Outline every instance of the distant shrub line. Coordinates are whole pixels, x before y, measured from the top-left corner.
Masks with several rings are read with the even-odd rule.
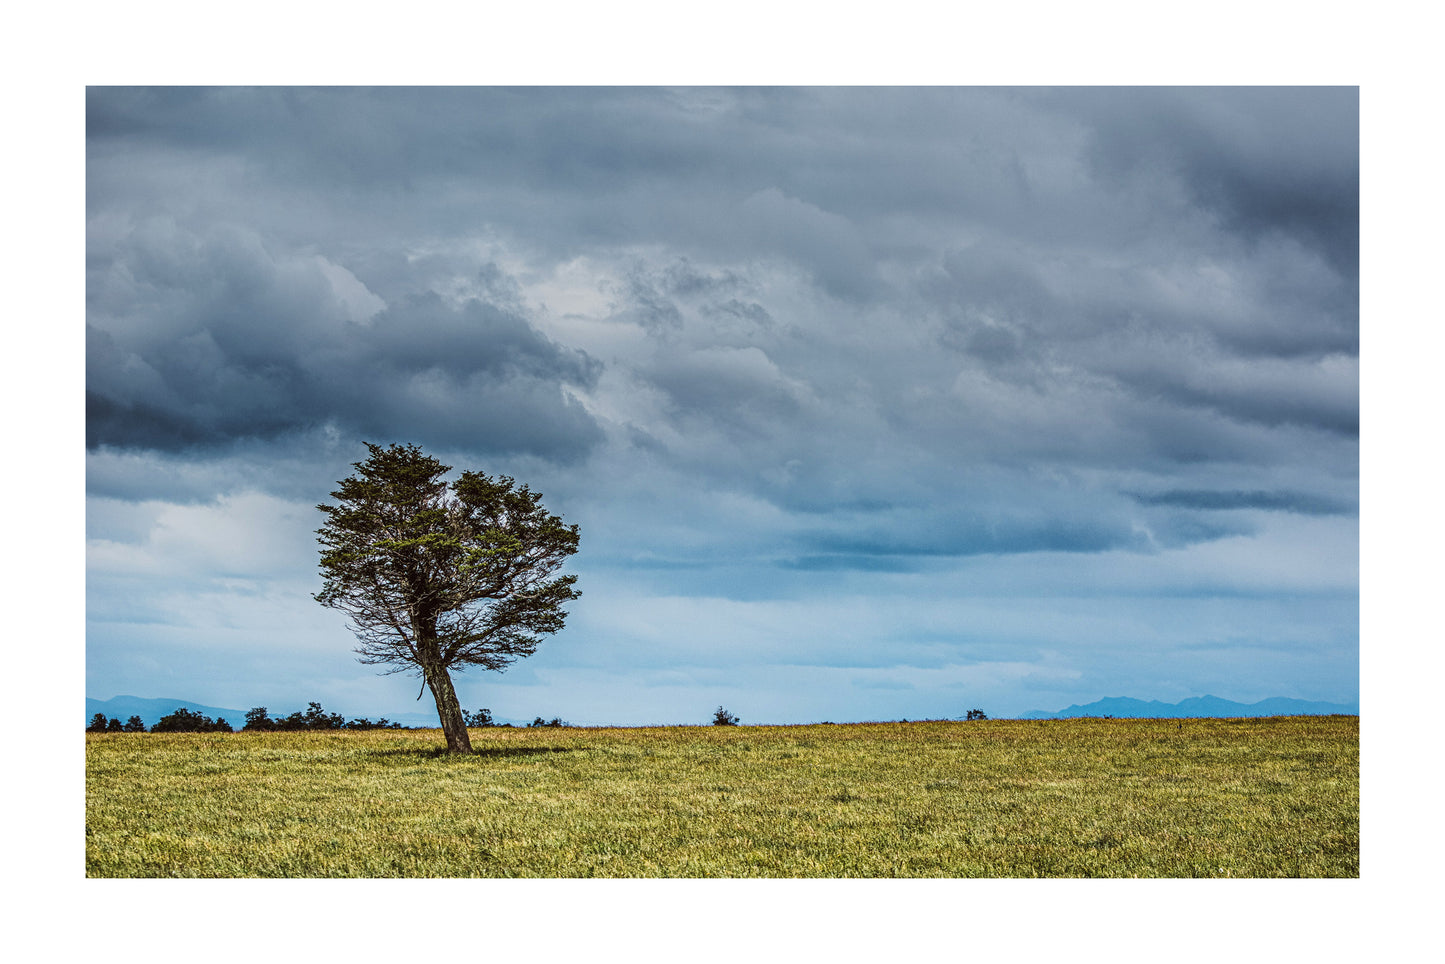
[[[403,729],[402,723],[389,721],[384,717],[374,721],[364,717],[347,720],[340,714],[325,712],[318,702],[310,702],[306,711],[297,711],[285,717],[271,718],[266,707],[255,707],[248,711],[242,731],[260,732],[283,731]],[[140,716],[132,716],[126,723],[98,712],[91,719],[85,731],[91,733],[237,732],[225,718],[212,719],[185,707],[181,707],[162,718],[148,730]],[[510,723],[495,723],[489,709],[483,708],[475,713],[462,712],[467,727],[512,727]],[[558,717],[546,722],[539,716],[530,726],[549,726],[560,727],[569,725]]]
[[[310,702],[306,711],[297,711],[285,717],[271,718],[266,707],[255,707],[248,711],[242,731],[286,731],[404,729],[401,723],[388,721],[385,717],[373,721],[366,717],[347,720],[340,714],[325,712],[318,702]],[[181,707],[164,717],[148,730],[154,733],[179,732],[236,732],[225,718],[212,719],[185,707]],[[127,733],[148,732],[140,715],[131,716],[125,723],[97,712],[91,719],[85,730],[90,733]],[[470,728],[495,727],[512,727],[510,723],[496,723],[487,707],[473,713],[463,710],[462,715],[465,725]],[[710,724],[716,726],[737,726],[740,719],[719,705]],[[557,716],[548,721],[539,715],[527,727],[566,727],[571,725]],[[981,709],[970,709],[965,719],[969,721],[988,719]]]
[[[104,714],[97,713],[91,720],[85,732],[145,732],[146,728],[140,716],[133,716],[123,725],[117,717],[107,720]]]
[[[348,721],[340,714],[325,712],[318,702],[310,702],[305,712],[297,711],[286,717],[270,718],[266,707],[255,707],[248,711],[243,731],[283,731],[402,728],[400,724],[391,722],[383,718],[374,722],[367,718],[359,718]]]

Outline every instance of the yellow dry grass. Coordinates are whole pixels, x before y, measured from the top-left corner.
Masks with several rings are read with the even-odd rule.
[[[446,756],[439,731],[86,735],[86,874],[95,877],[494,877],[1091,877],[1353,877],[1359,874],[1359,717],[1297,717],[1248,720],[1108,720],[935,722],[773,727],[473,729],[474,756]]]

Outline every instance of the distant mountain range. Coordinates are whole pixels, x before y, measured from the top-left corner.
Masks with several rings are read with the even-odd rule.
[[[1248,704],[1208,695],[1185,699],[1173,705],[1156,700],[1146,701],[1125,697],[1109,697],[1084,705],[1074,705],[1056,712],[1030,711],[1021,715],[1019,719],[1058,719],[1088,717],[1140,718],[1220,718],[1313,715],[1359,715],[1359,703],[1342,704],[1275,697]]]
[[[236,729],[240,729],[246,722],[246,710],[212,707],[188,700],[165,698],[146,698],[124,695],[103,701],[86,697],[86,723],[97,713],[104,714],[107,719],[115,718],[124,723],[132,716],[139,716],[148,728],[154,725],[163,717],[182,707],[213,719],[224,719]]]

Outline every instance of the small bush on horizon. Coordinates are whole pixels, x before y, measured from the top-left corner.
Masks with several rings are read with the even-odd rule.
[[[569,725],[559,717],[555,717],[549,721],[545,721],[542,717],[538,716],[527,727],[565,727]]]
[[[401,723],[389,721],[384,716],[374,722],[366,717],[349,720],[344,725],[344,729],[355,730],[388,729],[402,729]]]
[[[966,721],[983,720],[987,720],[988,718],[984,712],[980,709],[975,708],[968,711],[966,715]]]
[[[738,717],[731,714],[719,705],[715,711],[712,723],[715,726],[736,726],[740,722]]]
[[[232,726],[223,718],[213,720],[199,713],[192,711],[185,707],[180,707],[171,714],[164,716],[151,728],[150,732],[157,733],[214,732],[234,732]]]

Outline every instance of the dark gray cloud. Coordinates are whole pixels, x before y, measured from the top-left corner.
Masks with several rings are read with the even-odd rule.
[[[1131,182],[1145,169],[1176,178],[1192,199],[1219,218],[1226,227],[1259,242],[1282,235],[1323,254],[1334,268],[1349,278],[1358,271],[1359,219],[1359,93],[1357,87],[1310,88],[1241,88],[1137,91],[1130,98],[1117,98],[1105,90],[1071,92],[1061,97],[1065,109],[1082,109],[1093,121],[1088,156],[1101,173]]]
[[[632,385],[664,403],[615,427],[686,461],[686,437],[718,439],[700,468],[723,471],[771,461],[780,505],[810,501],[803,489],[876,485],[857,466],[874,463],[871,438],[917,457],[1121,465],[1270,460],[1270,450],[1300,452],[1311,432],[1357,435],[1357,282],[1347,258],[1358,202],[1357,96],[1352,90],[641,89],[90,90],[88,95],[90,255],[91,442],[142,445],[282,434],[336,421],[344,431],[401,435],[418,422],[447,442],[497,451],[588,452],[602,428],[561,386],[595,391],[603,364],[619,365]],[[500,251],[534,281],[583,253],[611,297],[610,322],[644,328],[661,346],[618,357],[603,344],[541,335],[515,276],[495,263]]]
[[[1357,510],[1356,506],[1338,499],[1292,491],[1259,491],[1172,490],[1153,494],[1133,493],[1132,497],[1144,505],[1176,507],[1205,510],[1227,510],[1252,509],[1298,513],[1308,515],[1343,515]]]
[[[817,548],[832,556],[866,557],[990,555],[1041,552],[1091,553],[1119,549],[1139,549],[1145,546],[1144,538],[1127,527],[1112,526],[1105,522],[1091,522],[1055,519],[995,521],[980,519],[968,527],[915,539],[897,536],[833,535],[817,539]]]
[[[535,329],[514,304],[470,299],[454,305],[432,291],[411,295],[386,306],[348,271],[318,255],[274,255],[254,233],[224,228],[199,237],[165,220],[93,238],[89,267],[87,343],[87,445],[167,450],[308,432],[327,425],[372,438],[403,438],[488,451],[532,452],[566,460],[579,458],[601,438],[599,428],[563,387],[594,385],[600,365],[584,353],[555,344]],[[478,272],[477,287],[508,292],[506,280],[493,264]]]

